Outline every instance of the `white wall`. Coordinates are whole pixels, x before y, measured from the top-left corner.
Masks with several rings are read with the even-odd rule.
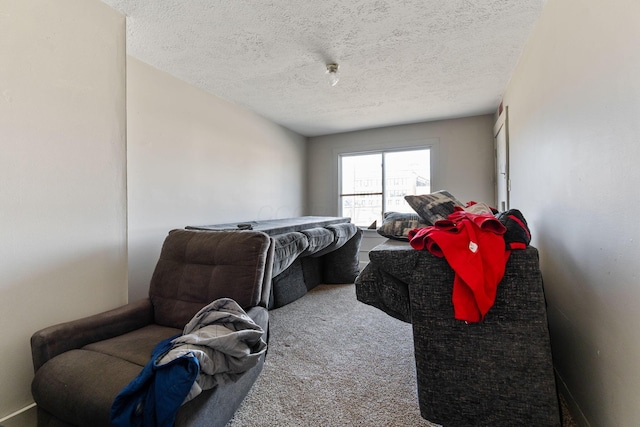
[[[132,301],[147,296],[149,281],[163,241],[169,230],[187,226],[302,216],[305,202],[304,186],[305,178],[306,139],[255,114],[209,94],[137,60],[129,56],[127,68],[128,170],[129,232],[129,299]]]
[[[550,327],[556,367],[567,388],[592,426],[640,426],[640,368],[640,276],[638,272],[640,225],[635,215],[639,212],[640,158],[640,2],[633,0],[606,2],[599,0],[548,0],[504,96],[504,103],[509,106],[511,154],[512,202],[522,209],[532,228],[533,242],[541,250],[541,262],[549,308]]]
[[[494,117],[490,115],[439,121],[382,128],[309,138],[308,175],[309,210],[311,215],[338,215],[338,155],[344,153],[391,148],[401,148],[425,145],[432,145],[432,191],[447,189],[464,203],[471,200],[493,204],[495,199],[493,179],[494,169],[493,132]]]
[[[43,327],[112,308],[126,301],[125,75],[125,19],[100,2],[87,0],[68,0],[61,2],[30,0],[10,1],[0,0],[0,261],[0,324],[3,328],[0,343],[0,419],[33,403],[29,386],[33,377],[29,338],[33,332]]]

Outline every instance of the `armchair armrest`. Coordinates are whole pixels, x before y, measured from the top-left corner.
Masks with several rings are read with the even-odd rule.
[[[67,351],[80,348],[90,343],[107,339],[138,329],[153,322],[153,306],[148,298],[115,309],[80,319],[48,327],[34,333],[31,338],[32,358],[35,372],[48,360]]]

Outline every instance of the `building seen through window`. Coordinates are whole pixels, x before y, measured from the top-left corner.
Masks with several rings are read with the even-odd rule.
[[[341,208],[341,215],[350,217],[353,223],[359,226],[368,227],[376,220],[378,227],[381,223],[383,212],[414,212],[404,199],[404,195],[417,195],[430,193],[430,148],[412,150],[380,152],[372,153],[341,155],[340,160],[341,186],[340,190]]]

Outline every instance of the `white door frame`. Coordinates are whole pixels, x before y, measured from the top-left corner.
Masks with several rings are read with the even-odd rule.
[[[494,141],[495,163],[495,182],[496,208],[500,211],[505,211],[509,209],[509,195],[511,184],[509,174],[509,145],[508,112],[508,106],[506,106],[499,115],[499,117],[494,126]]]

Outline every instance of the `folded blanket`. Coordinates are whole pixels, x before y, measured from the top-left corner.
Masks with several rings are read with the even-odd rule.
[[[256,324],[234,300],[227,298],[223,298],[215,301],[200,310],[185,327],[182,335],[173,340],[173,346],[157,363],[160,367],[176,359],[190,354],[198,360],[200,369],[199,374],[185,402],[198,395],[203,390],[207,390],[219,384],[225,384],[236,381],[239,376],[256,365],[261,355],[265,353],[267,345],[262,338],[264,332],[260,326]]]
[[[118,427],[172,427],[177,411],[182,404],[192,399],[202,392],[217,385],[236,381],[240,375],[256,365],[261,355],[265,353],[267,345],[262,338],[264,331],[244,311],[236,302],[228,298],[221,298],[202,308],[184,328],[182,335],[162,341],[154,348],[151,359],[136,378],[131,381],[116,397],[111,408],[111,423]]]

